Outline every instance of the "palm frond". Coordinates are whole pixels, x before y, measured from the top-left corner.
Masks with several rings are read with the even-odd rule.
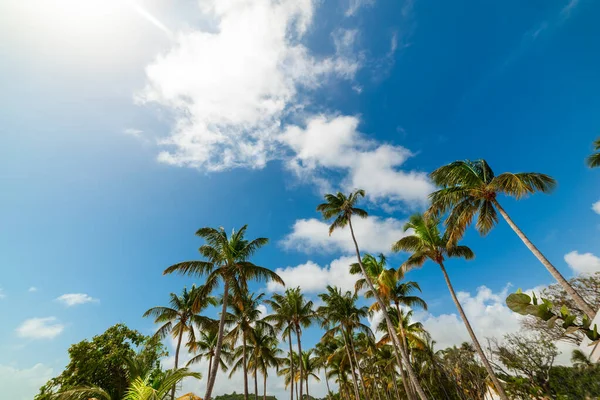
[[[556,187],[556,181],[548,175],[539,173],[502,173],[493,179],[489,186],[497,191],[516,198],[519,199],[523,197],[536,192],[549,193]]]

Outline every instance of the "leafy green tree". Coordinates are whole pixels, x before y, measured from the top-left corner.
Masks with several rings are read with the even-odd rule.
[[[146,311],[143,316],[146,317],[154,317],[157,324],[162,324],[155,334],[156,337],[162,339],[171,334],[177,341],[174,363],[174,369],[178,369],[179,355],[183,337],[187,334],[187,342],[193,345],[196,341],[194,327],[195,326],[205,329],[211,326],[216,322],[211,319],[197,314],[210,305],[216,305],[216,300],[205,293],[202,287],[197,288],[194,284],[189,292],[186,287],[180,296],[174,293],[170,293],[170,307],[154,307]],[[174,400],[175,396],[175,387],[171,394],[171,399]]]
[[[58,376],[52,379],[41,388],[36,400],[49,400],[54,393],[67,391],[79,387],[101,387],[112,399],[119,399],[125,396],[126,391],[130,383],[132,359],[144,360],[145,365],[142,369],[152,371],[159,370],[159,359],[166,354],[164,346],[158,341],[129,328],[121,323],[108,328],[104,333],[93,337],[91,341],[85,340],[71,346],[68,351],[70,361],[63,372]],[[135,348],[140,348],[140,354],[136,355]],[[143,367],[138,367],[135,371],[140,371]]]
[[[550,193],[557,183],[552,177],[539,173],[505,173],[495,176],[493,171],[485,160],[472,160],[454,162],[437,169],[430,174],[431,179],[440,189],[430,194],[431,206],[428,213],[437,216],[449,212],[446,222],[448,230],[448,241],[451,245],[457,243],[464,234],[466,229],[477,215],[476,229],[485,236],[495,225],[498,221],[496,209],[526,246],[577,303],[590,319],[594,318],[595,312],[575,290],[562,275],[527,237],[509,216],[499,202],[497,196],[502,194],[519,199],[536,192]]]
[[[368,214],[366,211],[356,206],[359,200],[365,196],[365,190],[356,190],[347,196],[340,192],[335,195],[331,194],[325,194],[325,202],[317,206],[317,211],[321,212],[325,220],[333,220],[329,228],[330,236],[337,228],[341,229],[348,225],[354,245],[358,263],[362,274],[368,286],[380,307],[385,321],[388,327],[389,332],[394,332],[394,328],[387,312],[386,305],[379,295],[362,262],[360,251],[354,232],[352,221],[352,217],[367,218]],[[400,350],[401,355],[401,359],[398,359],[398,364],[401,369],[403,363],[406,368],[409,376],[421,400],[425,400],[426,396],[416,377],[408,359],[407,355],[396,336],[391,334],[394,345]]]
[[[595,153],[594,153],[588,157],[586,161],[589,167],[592,168],[599,167],[600,165],[600,138],[599,138],[594,141],[593,145]]]
[[[486,357],[457,297],[445,267],[444,262],[446,257],[460,257],[468,260],[474,258],[474,254],[469,247],[458,245],[450,240],[448,233],[442,235],[439,229],[439,219],[434,216],[427,218],[420,214],[416,214],[410,217],[409,222],[405,224],[404,231],[412,230],[412,234],[404,237],[395,243],[391,249],[396,252],[403,251],[412,253],[402,266],[406,270],[415,267],[421,267],[428,259],[439,265],[455,305],[464,323],[476,349],[498,393],[503,400],[508,400],[503,388]]]
[[[222,299],[222,307],[219,324],[217,343],[211,374],[208,379],[204,400],[211,400],[213,387],[215,383],[223,340],[230,289],[235,293],[240,293],[248,290],[248,282],[252,280],[265,281],[272,280],[283,285],[283,280],[274,272],[267,268],[255,265],[248,260],[259,249],[268,243],[268,238],[259,238],[252,240],[246,240],[245,235],[248,225],[244,226],[230,235],[229,237],[223,228],[218,229],[207,227],[199,229],[195,234],[207,241],[199,249],[200,254],[207,260],[181,262],[171,266],[165,270],[164,274],[176,273],[198,276],[206,276],[204,291],[208,293],[212,292],[220,283],[224,284]]]

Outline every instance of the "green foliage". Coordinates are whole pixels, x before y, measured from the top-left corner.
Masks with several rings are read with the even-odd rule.
[[[233,394],[226,394],[220,395],[215,397],[214,400],[241,400],[245,399],[243,394],[238,394],[235,392],[231,393]],[[278,399],[274,396],[266,396],[266,400],[276,400]],[[254,398],[254,394],[249,394],[249,397]],[[260,398],[262,399],[262,395]]]
[[[567,307],[563,305],[558,312],[554,311],[552,302],[544,298],[538,299],[534,292],[533,297],[519,291],[509,295],[505,301],[509,309],[522,315],[531,315],[547,322],[548,327],[552,328],[558,321],[562,321],[561,325],[567,334],[577,331],[581,332],[594,344],[600,342],[600,337],[596,323],[592,328],[590,319],[585,315],[580,319],[573,315]]]
[[[104,333],[93,337],[91,341],[85,340],[71,346],[68,351],[70,362],[62,373],[48,382],[41,389],[35,400],[49,400],[53,393],[70,390],[75,388],[96,386],[102,388],[110,398],[119,399],[124,396],[129,385],[131,376],[130,364],[132,359],[144,360],[149,369],[160,371],[159,364],[159,359],[167,354],[163,345],[157,340],[130,329],[121,323],[107,329]],[[142,348],[136,356],[135,348]]]
[[[590,168],[600,167],[600,138],[599,138],[594,141],[593,145],[594,149],[596,152],[589,156],[586,160],[587,163]]]
[[[552,398],[564,400],[583,400],[595,398],[600,398],[600,381],[598,378],[600,375],[600,365],[597,364],[584,369],[560,366],[553,367],[550,371],[549,385]]]

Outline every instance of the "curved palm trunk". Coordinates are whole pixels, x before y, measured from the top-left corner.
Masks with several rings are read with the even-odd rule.
[[[345,347],[348,359],[350,364],[351,374],[353,385],[354,386],[355,398],[356,400],[360,400],[359,387],[358,389],[357,379],[355,373],[354,363],[349,349],[349,345],[346,336],[346,332],[345,333],[342,328],[342,335],[344,339]]]
[[[582,298],[562,275],[527,237],[513,221],[506,212],[500,205],[498,201],[494,200],[494,203],[500,213],[505,220],[527,247],[546,268],[550,273],[560,284],[563,288],[573,299],[584,313],[592,320],[595,318],[596,313],[588,303]]]
[[[297,386],[299,386],[299,399],[302,400],[303,396],[303,365],[301,357],[302,357],[301,338],[301,334],[299,326],[295,326],[296,333],[297,337],[297,341],[299,358],[299,380]]]
[[[360,252],[353,229],[351,219],[349,216],[348,221],[359,265],[368,285],[380,307],[391,337],[393,342],[400,350],[402,360],[406,367],[409,376],[414,385],[418,395],[421,400],[427,400],[427,397],[418,381],[407,356],[406,352],[398,340],[397,335],[393,334],[395,331],[393,324],[390,318],[385,305],[367,274],[361,259]]]
[[[288,332],[288,337],[290,353],[290,372],[291,376],[290,385],[290,400],[294,400],[294,370],[293,355],[293,351],[291,335],[291,329],[289,329]]]
[[[225,281],[222,308],[219,325],[218,335],[214,358],[214,363],[212,367],[208,382],[204,400],[211,400],[212,391],[215,383],[216,377],[219,367],[219,362],[221,355],[224,333],[225,318],[227,309],[227,305],[229,294],[229,283],[227,279]]]
[[[327,368],[328,367],[324,366],[325,378],[327,390],[328,394],[331,394],[330,386],[329,385],[327,372]]]
[[[362,389],[366,400],[369,400],[369,398],[366,387],[365,382],[363,371],[361,369],[360,364],[357,357],[356,350],[354,342],[352,335],[349,335],[350,344],[355,362],[357,371],[359,376]]]
[[[183,334],[183,328],[178,335],[178,340],[176,348],[174,364],[174,370],[178,370],[178,364],[180,348],[182,340]],[[171,392],[171,400],[174,400],[175,396],[176,386],[178,385],[174,385]]]
[[[493,382],[498,394],[502,400],[508,400],[507,396],[502,385],[496,376],[480,345],[459,301],[456,295],[446,270],[442,261],[437,261],[443,273],[447,285],[457,309],[458,310],[471,338],[479,356],[484,365],[484,366]]]
[[[408,346],[406,338],[406,335],[404,331],[403,322],[401,319],[401,312],[397,300],[395,303],[395,307],[397,311],[399,320],[399,327],[401,338],[401,346],[404,346],[405,351],[406,351],[408,355]],[[404,387],[406,392],[409,399],[414,399],[414,394],[413,389],[410,384],[411,383],[406,380],[406,376],[401,365],[401,370]]]
[[[243,363],[244,383],[244,400],[248,400],[248,375],[247,360],[246,343],[247,343],[245,330],[243,330],[242,335],[242,341],[243,339],[242,348]]]

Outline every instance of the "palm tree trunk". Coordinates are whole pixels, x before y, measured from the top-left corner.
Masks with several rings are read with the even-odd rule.
[[[291,376],[290,387],[290,400],[294,400],[294,369],[293,356],[293,352],[291,334],[291,329],[292,328],[288,329],[288,337],[290,353],[290,372]],[[298,398],[297,394],[295,398]]]
[[[457,309],[466,327],[480,358],[484,365],[484,366],[493,382],[499,396],[503,400],[508,400],[507,396],[502,385],[496,376],[479,343],[471,326],[457,297],[445,268],[443,262],[437,261],[443,273],[447,285]]]
[[[563,288],[573,299],[581,310],[588,316],[590,320],[594,319],[596,313],[588,303],[582,298],[562,275],[537,248],[518,227],[512,220],[506,212],[500,205],[498,201],[494,200],[494,203],[500,213],[505,220],[527,247],[546,268],[550,273],[560,284]]]
[[[405,332],[404,331],[403,321],[401,319],[401,313],[398,302],[395,302],[395,307],[397,311],[399,320],[399,327],[401,338],[401,344],[404,348],[404,351],[408,353],[408,349]],[[409,399],[414,399],[414,394],[413,389],[409,382],[406,378],[406,375],[403,370],[401,365],[400,368],[404,387],[406,392]]]
[[[325,376],[326,385],[328,394],[331,394],[331,392],[328,380],[327,372],[327,368],[328,367],[324,366]]]
[[[307,373],[306,382],[306,395],[308,399],[310,399],[309,390],[309,376]]]
[[[369,397],[366,388],[363,372],[361,369],[356,353],[356,349],[355,347],[353,338],[351,334],[349,335],[350,345],[352,350],[352,354],[354,358],[358,374],[360,378],[361,386],[366,400],[369,400]]]
[[[407,355],[403,348],[400,344],[396,334],[394,334],[395,330],[384,303],[376,290],[370,278],[367,274],[361,259],[360,252],[353,229],[353,228],[350,216],[348,220],[352,238],[355,246],[355,249],[359,265],[367,283],[375,298],[379,305],[385,320],[393,342],[400,350],[400,352],[410,378],[415,386],[418,395],[421,400],[427,400],[427,397],[419,383],[410,363]],[[400,369],[401,365],[399,365]]]
[[[229,293],[229,283],[227,279],[225,279],[222,309],[220,318],[217,342],[215,351],[214,362],[209,379],[207,383],[207,387],[205,395],[204,400],[211,400],[212,391],[215,383],[216,377],[219,367],[219,363],[223,341],[224,333],[225,318],[227,310],[227,305]]]
[[[400,394],[396,381],[396,379],[393,373],[391,377],[392,378],[392,382],[396,393],[397,399],[400,399]],[[407,395],[408,397],[408,394]]]
[[[209,377],[211,376],[211,372],[213,359],[213,355],[211,353],[209,357],[208,375]]]
[[[242,338],[243,342],[242,345],[243,369],[244,377],[244,400],[248,400],[248,377],[247,362],[246,341],[246,333],[244,329],[242,333]]]
[[[352,381],[354,386],[355,398],[356,400],[360,400],[359,390],[355,373],[354,362],[353,364],[352,356],[349,349],[349,345],[346,336],[346,334],[342,328],[342,335],[344,339],[345,346],[347,355],[350,365]]]
[[[267,392],[267,372],[263,373],[263,400],[266,400]]]
[[[258,400],[258,386],[257,373],[257,369],[255,368],[254,372],[254,376],[255,394],[255,400]]]
[[[183,330],[182,328],[178,336],[178,340],[176,348],[174,364],[174,370],[178,370],[178,363],[180,348],[182,340],[183,334]],[[178,385],[174,385],[172,390],[171,393],[171,400],[174,400],[175,396],[176,386]]]
[[[298,383],[299,389],[299,399],[302,400],[303,396],[303,367],[302,358],[301,337],[301,332],[299,326],[295,326],[296,333],[297,337],[297,341],[299,358],[299,379]]]

